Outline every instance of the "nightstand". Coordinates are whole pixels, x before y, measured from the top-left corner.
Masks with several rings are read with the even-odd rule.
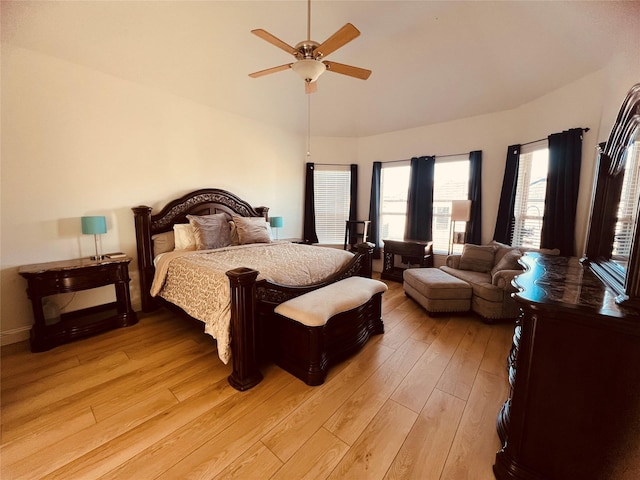
[[[64,343],[115,328],[137,324],[137,317],[131,306],[128,268],[131,258],[126,257],[93,261],[87,258],[28,265],[20,267],[18,273],[28,281],[27,294],[32,303],[34,322],[30,338],[32,352],[45,351]],[[42,302],[43,298],[50,295],[91,289],[113,284],[116,294],[116,302],[62,314],[58,322],[46,325]]]

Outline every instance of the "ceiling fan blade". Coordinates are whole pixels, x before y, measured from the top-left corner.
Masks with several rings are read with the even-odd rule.
[[[316,92],[317,90],[317,81],[315,82],[305,82],[305,93],[307,94],[311,94]]]
[[[330,71],[346,75],[364,80],[368,79],[372,72],[371,70],[361,68],[349,65],[328,61],[323,61],[328,71]]]
[[[349,22],[313,50],[313,57],[316,58],[325,57],[336,50],[360,35],[360,31]]]
[[[262,29],[255,29],[250,32],[275,46],[294,56],[298,53],[296,49],[268,32]]]
[[[291,68],[291,64],[284,64],[286,65],[282,65],[251,73],[251,74],[248,75],[253,78],[256,78],[273,73],[279,72]]]

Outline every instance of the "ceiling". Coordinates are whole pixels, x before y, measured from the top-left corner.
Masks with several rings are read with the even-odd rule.
[[[329,72],[319,77],[317,94],[305,95],[303,81],[290,70],[252,80],[248,73],[291,62],[294,58],[249,32],[261,27],[292,46],[306,38],[307,1],[49,1],[38,2],[2,0],[2,41],[171,93],[202,104],[302,133],[307,132],[308,102],[310,98],[312,135],[360,137],[514,108],[602,68],[623,45],[640,45],[640,2],[525,1],[477,2],[449,1],[312,1],[311,39],[321,42],[349,21],[360,30],[362,35],[330,55],[327,59],[373,70],[372,76],[365,81]]]

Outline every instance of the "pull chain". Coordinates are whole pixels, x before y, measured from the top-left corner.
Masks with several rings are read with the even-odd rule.
[[[311,156],[311,145],[310,140],[311,136],[310,132],[311,128],[311,96],[307,94],[308,104],[308,108],[307,129],[307,151],[306,156],[309,157]]]

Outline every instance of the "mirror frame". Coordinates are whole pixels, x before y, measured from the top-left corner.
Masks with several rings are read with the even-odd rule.
[[[587,248],[583,260],[596,275],[616,293],[616,302],[636,308],[640,307],[640,245],[638,212],[634,221],[632,246],[626,267],[612,259],[612,252],[618,208],[626,164],[626,153],[633,143],[640,140],[640,82],[631,88],[622,105],[607,142],[598,146],[598,158],[596,164],[596,174],[587,237]]]

